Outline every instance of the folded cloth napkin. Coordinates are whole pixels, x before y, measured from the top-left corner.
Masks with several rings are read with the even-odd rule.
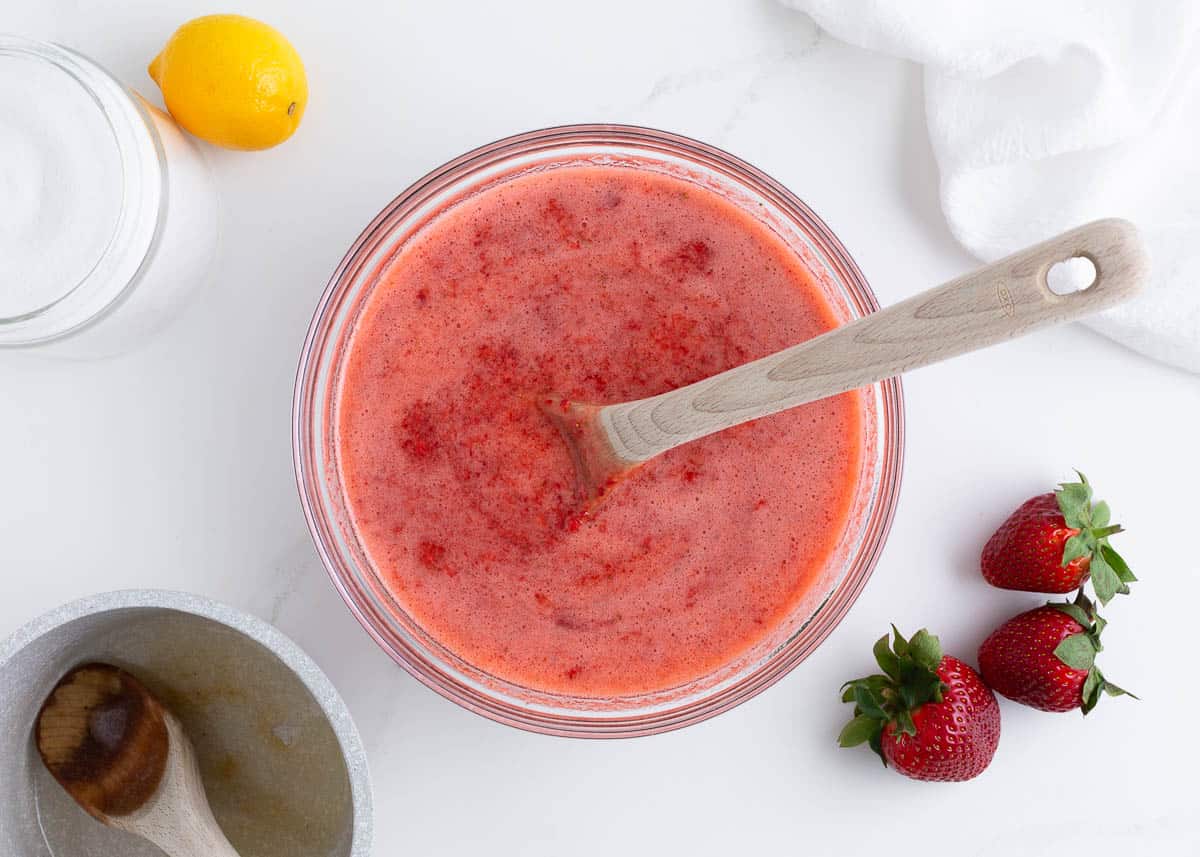
[[[1151,356],[1200,373],[1200,3],[1195,0],[1008,0],[1002,3],[965,3],[960,0],[782,0],[787,5],[808,13],[822,28],[843,41],[923,64],[927,126],[941,176],[940,202],[951,231],[968,250],[987,261],[1089,220],[1110,216],[1126,217],[1139,225],[1151,253],[1152,273],[1147,294],[1088,322],[1094,329]]]

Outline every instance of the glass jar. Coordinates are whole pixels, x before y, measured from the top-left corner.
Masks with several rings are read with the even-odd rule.
[[[875,310],[879,305],[857,266],[832,232],[804,203],[764,173],[727,153],[687,138],[648,129],[611,125],[579,125],[533,132],[502,140],[469,153],[432,172],[400,195],[367,226],[336,269],[316,310],[300,359],[294,403],[293,450],[299,489],[310,530],[333,582],[360,623],[390,656],[422,682],[453,701],[497,721],[538,732],[572,737],[626,737],[658,733],[704,720],[747,700],[777,681],[812,652],[837,625],[864,586],[876,562],[890,526],[899,487],[903,446],[903,406],[899,380],[889,380],[866,388],[862,468],[848,522],[829,563],[790,616],[768,638],[735,661],[688,685],[641,696],[605,698],[561,696],[521,687],[480,670],[437,643],[392,596],[354,533],[339,477],[337,437],[337,394],[344,356],[357,318],[381,271],[400,246],[440,212],[494,182],[522,172],[574,161],[648,164],[721,193],[774,230],[805,263],[843,324]]]
[[[34,347],[41,353],[72,357],[103,356],[129,350],[165,325],[204,278],[217,238],[217,203],[202,154],[166,114],[150,105],[92,61],[66,47],[0,34],[0,186],[4,198],[0,219],[0,347]]]

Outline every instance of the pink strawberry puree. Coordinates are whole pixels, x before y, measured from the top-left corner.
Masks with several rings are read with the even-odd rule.
[[[713,191],[648,169],[575,163],[511,178],[433,218],[386,266],[351,335],[337,406],[339,465],[352,528],[397,601],[435,639],[480,670],[531,689],[593,697],[642,694],[676,687],[725,665],[778,628],[830,557],[849,514],[863,451],[861,394],[845,394],[702,439],[650,462],[618,488],[594,518],[572,527],[572,468],[563,442],[534,401],[551,389],[585,402],[619,401],[660,393],[806,339],[835,325],[835,314],[799,259],[771,230]]]

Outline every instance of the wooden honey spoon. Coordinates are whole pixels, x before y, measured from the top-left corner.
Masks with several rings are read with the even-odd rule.
[[[790,348],[683,387],[640,400],[604,405],[576,401],[552,392],[539,397],[539,405],[561,433],[574,463],[581,518],[591,514],[618,483],[644,462],[672,448],[716,432],[793,407],[869,385],[904,372],[1005,341],[1044,327],[1075,320],[1111,307],[1138,293],[1148,273],[1148,259],[1135,227],[1122,219],[1106,219],[1081,226],[892,306],[873,313]],[[1088,258],[1095,268],[1095,279],[1086,289],[1061,295],[1050,290],[1046,277],[1051,266],[1075,258]]]
[[[108,826],[129,832],[151,841],[171,857],[239,857],[214,819],[205,794],[192,745],[175,717],[132,675],[112,665],[92,663],[76,667],[63,677],[48,696],[34,725],[37,749],[48,770],[83,809]]]

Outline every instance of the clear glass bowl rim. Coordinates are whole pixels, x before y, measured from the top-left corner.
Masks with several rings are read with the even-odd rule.
[[[0,54],[47,63],[68,74],[89,96],[107,121],[122,160],[122,209],[109,242],[87,275],[56,300],[17,317],[0,318],[0,348],[40,346],[79,334],[116,309],[137,285],[157,246],[167,205],[167,166],[162,144],[153,122],[139,97],[93,60],[73,48],[0,32]]]
[[[736,682],[675,708],[633,715],[550,712],[509,702],[460,681],[443,665],[413,649],[373,618],[373,607],[353,579],[349,561],[328,544],[321,531],[341,525],[327,516],[309,484],[325,476],[312,462],[315,451],[313,394],[320,377],[321,346],[332,320],[327,313],[362,262],[379,242],[406,223],[409,214],[393,222],[397,212],[435,188],[444,188],[468,176],[481,164],[494,165],[500,159],[577,144],[649,146],[706,164],[715,164],[740,184],[769,199],[823,253],[855,314],[861,316],[879,309],[878,301],[858,266],[835,234],[803,201],[759,169],[722,150],[684,136],[645,127],[608,123],[556,126],[510,136],[472,150],[426,174],[393,199],[361,232],[332,274],[317,305],[301,351],[293,399],[293,462],[302,508],[313,541],[336,590],[368,634],[397,664],[438,694],[489,719],[529,731],[562,737],[617,738],[658,734],[706,720],[756,696],[789,673],[828,637],[861,593],[877,563],[893,519],[902,477],[905,423],[902,387],[898,377],[878,383],[882,430],[878,439],[882,469],[865,531],[844,577],[799,633]]]

